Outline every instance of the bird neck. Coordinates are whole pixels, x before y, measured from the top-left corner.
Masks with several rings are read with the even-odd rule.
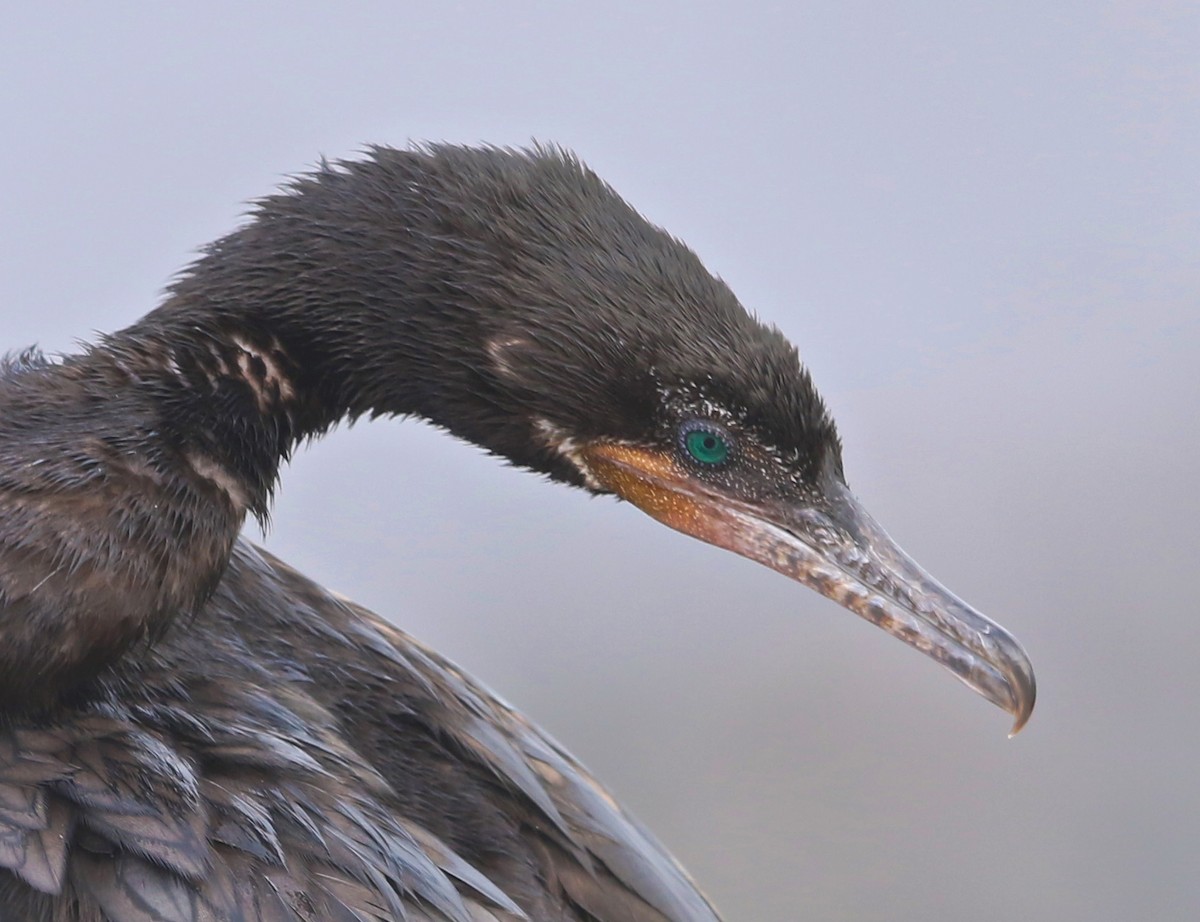
[[[290,255],[304,250],[306,240],[258,239],[255,225],[218,243],[173,289],[159,309],[80,354],[55,363],[29,362],[0,377],[0,714],[46,706],[90,687],[114,665],[204,607],[224,572],[247,512],[264,518],[281,463],[301,440],[319,435],[342,418],[371,414],[420,414],[471,439],[474,419],[488,427],[487,383],[474,381],[475,314],[450,300],[431,297],[422,274],[385,273],[351,247],[310,256],[318,265],[294,265]]]
[[[97,360],[114,362],[162,422],[157,434],[173,456],[222,488],[239,512],[265,517],[281,464],[301,441],[321,434],[346,415],[359,416],[362,390],[348,371],[337,367],[344,352],[336,340],[337,328],[322,323],[319,313],[298,329],[266,322],[250,302],[214,312],[174,299],[133,326],[105,340]],[[404,390],[402,369],[396,368],[393,395]],[[303,344],[322,340],[328,349],[309,351]],[[404,399],[397,399],[397,411],[404,412]],[[359,356],[369,366],[371,356]]]
[[[321,265],[290,266],[287,256],[310,241],[275,240],[266,246],[246,231],[223,240],[174,287],[164,304],[103,344],[100,350],[123,367],[161,414],[163,436],[178,454],[219,483],[241,509],[263,517],[281,464],[300,442],[319,436],[340,421],[367,415],[420,415],[467,438],[481,440],[496,406],[481,368],[477,311],[471,304],[429,297],[419,268],[401,254],[391,254],[394,264],[384,271],[352,247],[313,256]]]

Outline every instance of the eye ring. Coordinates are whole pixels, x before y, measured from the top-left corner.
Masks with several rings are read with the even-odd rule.
[[[680,443],[684,453],[689,460],[704,467],[718,467],[727,463],[733,452],[733,439],[724,429],[713,423],[702,420],[693,420],[683,425],[680,430]]]

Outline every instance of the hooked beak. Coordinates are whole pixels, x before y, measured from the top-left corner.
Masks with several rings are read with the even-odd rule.
[[[818,493],[792,501],[772,500],[749,502],[732,498],[682,469],[668,453],[608,442],[592,442],[580,451],[593,477],[610,490],[672,528],[758,562],[808,586],[936,660],[983,697],[1013,715],[1012,737],[1027,723],[1035,704],[1035,680],[1029,659],[1013,637],[943,587],[898,547],[838,478],[827,476]]]

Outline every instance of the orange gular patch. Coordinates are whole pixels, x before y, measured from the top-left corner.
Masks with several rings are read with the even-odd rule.
[[[727,533],[729,525],[716,497],[709,495],[709,489],[679,465],[672,453],[611,442],[593,442],[582,448],[581,454],[592,476],[606,488],[669,527],[707,542],[723,545],[722,537]]]

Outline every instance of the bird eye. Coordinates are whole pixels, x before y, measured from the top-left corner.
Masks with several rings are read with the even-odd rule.
[[[717,466],[725,463],[729,458],[731,451],[730,439],[726,434],[710,424],[693,424],[684,430],[682,442],[691,459],[704,465]]]

